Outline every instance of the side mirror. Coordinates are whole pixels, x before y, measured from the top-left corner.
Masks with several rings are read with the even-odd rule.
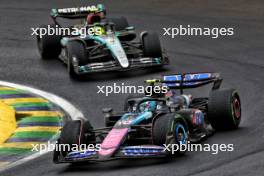
[[[113,108],[103,108],[102,111],[104,113],[111,113],[113,110]]]
[[[135,27],[134,26],[131,26],[124,28],[129,31],[130,30],[135,30]]]

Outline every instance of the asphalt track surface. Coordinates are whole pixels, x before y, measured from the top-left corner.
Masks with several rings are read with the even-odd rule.
[[[30,176],[43,175],[47,176],[64,175],[106,175],[110,176],[123,175],[201,175],[205,176],[218,175],[263,175],[264,167],[264,135],[263,131],[264,125],[263,111],[264,99],[263,89],[264,85],[264,63],[263,59],[264,51],[264,2],[260,0],[256,1],[234,0],[209,0],[203,1],[199,0],[183,1],[164,0],[128,1],[119,0],[103,2],[112,16],[126,16],[133,25],[137,27],[137,31],[146,30],[153,30],[159,33],[164,47],[168,50],[171,61],[171,65],[162,70],[136,71],[99,74],[94,75],[83,81],[74,81],[69,78],[65,66],[57,60],[42,61],[39,58],[34,37],[30,36],[31,32],[30,28],[50,22],[48,17],[50,8],[55,7],[69,7],[87,3],[92,4],[99,1],[77,1],[69,0],[65,1],[29,0],[0,0],[0,79],[7,81],[28,85],[54,93],[70,101],[82,110],[85,115],[95,127],[103,126],[103,119],[101,113],[101,108],[111,106],[115,109],[122,109],[123,101],[127,95],[112,95],[107,97],[101,94],[96,94],[98,85],[111,85],[115,82],[121,84],[122,82],[132,85],[141,85],[144,79],[153,77],[156,75],[182,72],[213,71],[221,72],[224,79],[223,88],[237,88],[242,98],[243,118],[239,130],[235,131],[216,134],[205,142],[210,144],[217,143],[233,143],[235,148],[234,152],[222,152],[214,156],[209,152],[189,152],[185,156],[171,160],[130,160],[93,164],[84,164],[75,166],[65,165],[53,165],[51,153],[6,171],[0,174],[2,176],[10,175],[14,176],[25,175]],[[196,25],[202,27],[234,27],[235,35],[230,37],[221,37],[217,39],[213,39],[206,37],[178,37],[171,39],[162,35],[162,27],[172,27],[178,24],[187,25]]]

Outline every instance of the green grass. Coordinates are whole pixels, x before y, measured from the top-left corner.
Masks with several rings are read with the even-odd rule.
[[[0,94],[4,95],[7,94],[16,94],[27,93],[22,91],[16,90],[0,90]]]
[[[29,148],[15,148],[3,147],[5,148],[0,148],[0,154],[23,154],[31,151],[31,149]]]
[[[14,103],[10,105],[16,108],[17,107],[24,107],[39,106],[45,106],[52,107],[52,104],[47,102],[27,102],[23,103]]]
[[[54,132],[40,131],[39,131],[27,131],[23,132],[17,132],[14,134],[13,134],[11,138],[50,138],[56,134],[58,133]]]
[[[58,116],[33,116],[29,117],[25,117],[21,119],[18,123],[22,123],[33,122],[61,122],[62,120],[62,118]]]

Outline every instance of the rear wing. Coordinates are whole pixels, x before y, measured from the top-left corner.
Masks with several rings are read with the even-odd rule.
[[[160,79],[158,79],[146,80],[145,82],[149,84],[153,85],[157,83],[161,83],[165,86],[169,87],[171,89],[180,89],[182,94],[183,90],[183,89],[194,88],[213,83],[213,85],[212,89],[214,90],[220,88],[222,82],[222,78],[220,78],[220,74],[218,73],[206,72],[208,73],[188,73],[182,74],[168,75],[164,76]]]
[[[59,17],[73,19],[79,18],[83,18],[90,14],[91,13],[95,13],[104,12],[105,14],[105,9],[104,5],[100,4],[96,5],[79,7],[66,8],[52,9],[50,14],[52,18],[56,18]]]

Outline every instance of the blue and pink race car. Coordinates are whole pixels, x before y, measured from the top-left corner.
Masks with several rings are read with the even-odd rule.
[[[107,108],[103,109],[105,120],[105,128],[94,129],[88,121],[79,120],[73,121],[68,121],[63,127],[60,138],[58,140],[57,145],[63,145],[65,150],[55,150],[53,161],[56,163],[69,163],[85,161],[104,161],[116,159],[131,158],[162,157],[170,157],[176,155],[183,154],[185,151],[180,151],[170,150],[172,146],[198,142],[212,135],[214,131],[232,130],[238,128],[241,118],[241,104],[239,94],[235,89],[219,90],[222,80],[218,73],[189,73],[185,74],[179,74],[164,76],[158,79],[145,80],[150,86],[167,86],[168,90],[165,94],[154,94],[150,97],[144,96],[141,97],[137,96],[127,98],[124,105],[124,112],[114,112],[112,108]],[[208,97],[194,97],[188,94],[184,94],[184,89],[194,88],[209,84],[213,85]],[[86,146],[94,146],[88,148]]]

